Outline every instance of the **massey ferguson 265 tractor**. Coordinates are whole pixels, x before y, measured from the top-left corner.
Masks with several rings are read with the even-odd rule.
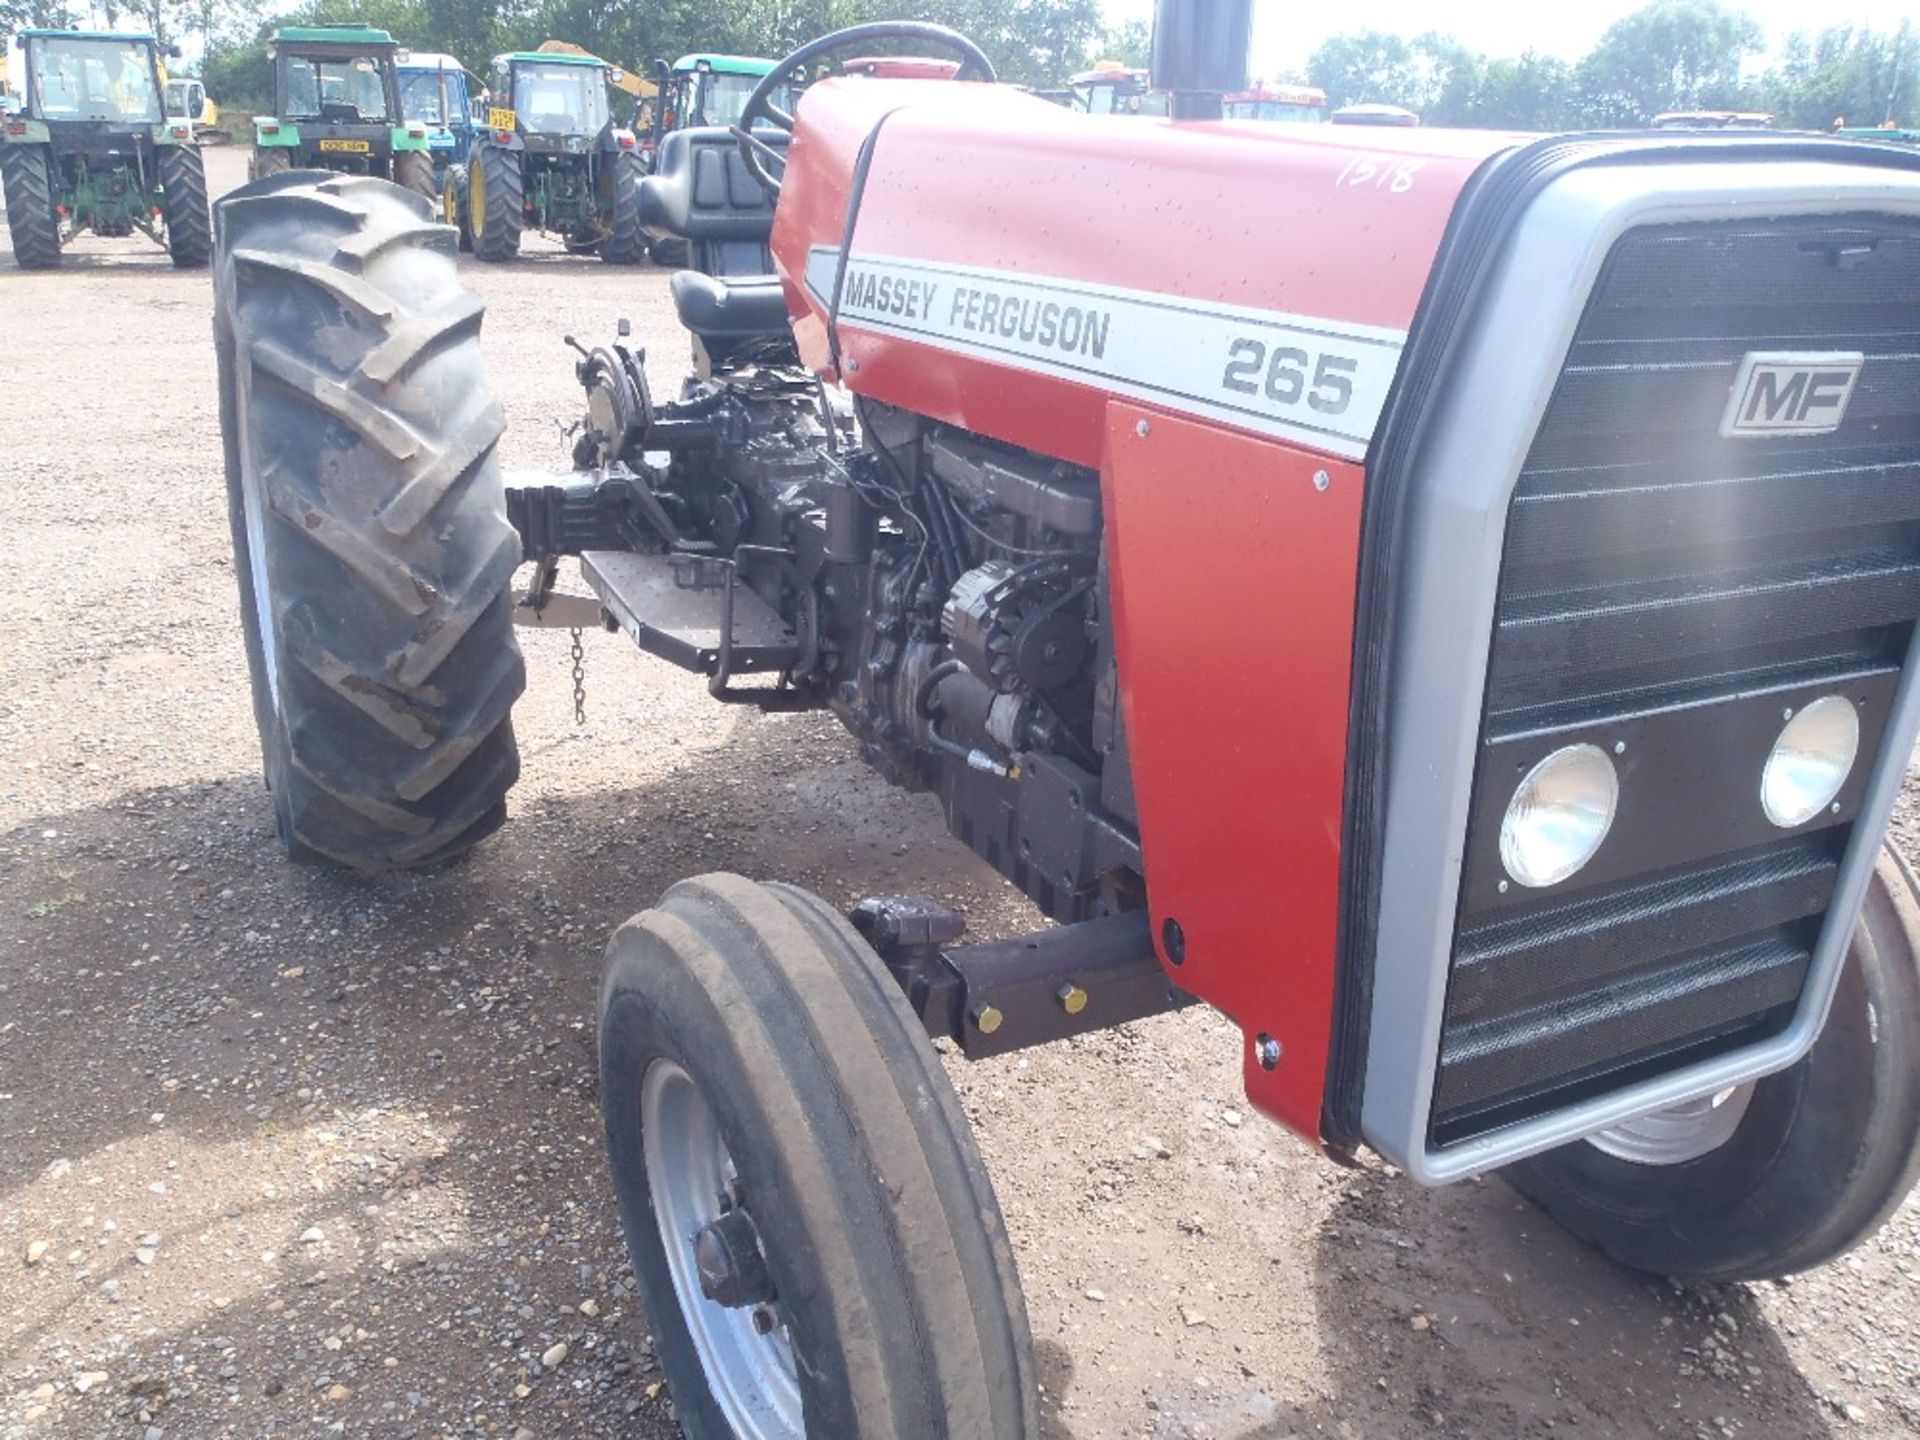
[[[65,243],[84,231],[121,238],[138,230],[166,249],[177,267],[204,267],[211,256],[211,226],[204,170],[191,119],[166,116],[159,44],[153,35],[30,29],[17,33],[7,66],[12,104],[0,110],[0,186],[4,186],[7,226],[16,263],[23,268],[55,268]]]
[[[1883,841],[1920,724],[1920,155],[1811,137],[1513,136],[1215,123],[1221,95],[1245,89],[1246,0],[1162,0],[1154,61],[1172,116],[1119,127],[998,84],[975,45],[937,26],[881,23],[826,36],[782,61],[661,201],[697,250],[770,211],[771,275],[680,272],[671,287],[698,365],[678,399],[650,397],[638,354],[618,342],[580,356],[586,410],[571,473],[508,488],[495,452],[504,420],[480,366],[480,313],[425,202],[368,179],[284,176],[240,190],[219,208],[217,326],[241,606],[275,814],[292,856],[373,870],[442,863],[501,825],[519,764],[509,712],[524,682],[514,620],[605,627],[704,677],[716,704],[831,711],[886,778],[937,797],[955,834],[1057,922],[1008,939],[968,939],[961,916],[925,898],[876,896],[847,913],[779,881],[713,873],[681,882],[612,936],[600,1007],[602,1106],[624,1226],[680,1421],[692,1437],[1032,1437],[1039,1404],[1014,1262],[990,1183],[927,1035],[980,1058],[1204,1001],[1237,1023],[1252,1104],[1333,1157],[1369,1147],[1424,1185],[1497,1170],[1575,1233],[1637,1270],[1731,1280],[1819,1266],[1870,1236],[1909,1192],[1920,1158],[1920,909],[1911,872]],[[954,79],[916,58],[816,80],[790,111],[768,103],[777,76],[906,48],[960,62]],[[1086,243],[1088,209],[1145,192],[1151,218]],[[592,603],[555,593],[560,559],[576,557]]]
[[[358,26],[289,26],[275,31],[269,46],[273,64],[274,111],[271,115],[256,116],[251,175],[255,180],[294,169],[320,169],[385,178],[431,200],[439,194],[427,123],[405,118],[397,75],[398,46],[388,31]]]
[[[609,263],[634,264],[646,257],[636,187],[645,167],[633,132],[612,122],[607,91],[612,66],[591,54],[543,51],[497,55],[492,68],[492,105],[474,136],[467,165],[448,168],[445,203],[450,218],[457,214],[460,243],[483,261],[504,262],[517,257],[524,229],[557,234],[572,254],[598,254]]]

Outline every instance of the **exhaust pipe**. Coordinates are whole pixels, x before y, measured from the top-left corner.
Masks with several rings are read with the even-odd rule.
[[[1223,95],[1246,89],[1253,0],[1157,0],[1151,58],[1152,87],[1170,94],[1170,113],[1175,120],[1221,119]]]

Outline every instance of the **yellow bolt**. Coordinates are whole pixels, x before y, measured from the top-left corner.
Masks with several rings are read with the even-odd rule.
[[[1002,1012],[990,1003],[980,1002],[973,1007],[971,1017],[976,1027],[981,1033],[991,1035],[1000,1028],[1004,1018]]]
[[[1055,998],[1066,1013],[1070,1015],[1077,1015],[1086,1008],[1089,997],[1086,991],[1072,982],[1065,982],[1055,991]]]

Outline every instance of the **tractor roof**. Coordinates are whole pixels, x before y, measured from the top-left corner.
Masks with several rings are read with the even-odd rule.
[[[760,76],[768,74],[777,62],[765,58],[703,53],[682,56],[672,67],[675,73],[686,73],[704,69],[715,73]]]
[[[609,63],[594,55],[554,51],[534,51],[530,52],[510,52],[496,57],[496,62],[523,63],[547,63],[588,67],[610,68]]]
[[[325,44],[367,46],[395,46],[396,42],[390,32],[383,29],[361,26],[285,26],[276,30],[270,40],[276,44]]]
[[[448,54],[436,52],[411,52],[397,62],[397,67],[402,71],[461,71],[465,68],[456,58]]]
[[[152,32],[132,32],[85,30],[53,28],[24,28],[16,32],[19,38],[52,38],[85,40],[157,43],[157,38]]]

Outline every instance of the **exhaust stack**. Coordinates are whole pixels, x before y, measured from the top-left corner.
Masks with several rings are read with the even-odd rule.
[[[1172,118],[1198,120],[1221,118],[1223,95],[1246,89],[1253,0],[1157,0],[1151,58],[1151,77],[1154,88],[1170,94]]]

